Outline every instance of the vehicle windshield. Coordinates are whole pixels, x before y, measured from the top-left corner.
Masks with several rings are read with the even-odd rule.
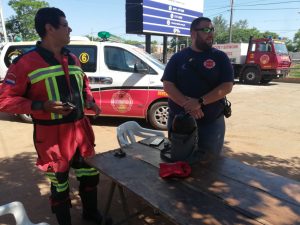
[[[283,43],[276,43],[275,41],[274,45],[276,53],[281,54],[288,54],[288,51],[286,45]]]
[[[146,52],[142,49],[138,48],[134,48],[134,52],[135,51],[139,54],[141,54],[151,61],[153,63],[162,70],[166,69],[165,68],[165,65],[162,63],[160,61],[150,54]]]

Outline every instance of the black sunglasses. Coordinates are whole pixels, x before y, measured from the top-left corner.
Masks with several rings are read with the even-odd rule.
[[[194,29],[196,31],[201,31],[205,33],[213,33],[215,31],[214,27],[211,28],[207,27],[206,28],[202,28]]]
[[[65,28],[70,26],[69,25],[68,23],[67,23],[61,23],[63,24],[58,24],[63,27]]]

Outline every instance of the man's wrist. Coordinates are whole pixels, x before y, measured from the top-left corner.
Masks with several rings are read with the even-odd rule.
[[[181,101],[181,105],[180,103],[178,104],[182,107],[186,104],[189,99],[189,97],[185,96],[183,97],[185,98]]]
[[[203,97],[200,97],[198,100],[199,103],[202,108],[204,105],[204,101]]]

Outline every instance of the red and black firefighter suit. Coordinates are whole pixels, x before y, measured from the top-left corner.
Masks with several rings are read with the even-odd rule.
[[[31,114],[34,126],[34,135],[33,133],[34,144],[38,155],[37,164],[38,168],[45,172],[47,177],[51,180],[51,194],[50,199],[52,211],[56,214],[59,224],[67,225],[71,224],[69,208],[71,207],[71,202],[69,196],[68,172],[70,167],[75,169],[76,176],[80,183],[79,191],[83,206],[83,217],[89,220],[89,215],[97,212],[97,185],[99,181],[99,172],[84,163],[83,158],[95,155],[94,146],[94,134],[88,118],[84,116],[84,106],[86,101],[93,101],[92,93],[89,88],[88,80],[81,68],[78,59],[65,48],[62,49],[62,65],[55,59],[53,54],[47,50],[41,47],[38,42],[36,48],[16,59],[10,67],[0,91],[0,111],[19,114]],[[49,100],[67,102],[71,102],[77,106],[69,115],[65,116],[58,114],[43,111],[43,102]]]

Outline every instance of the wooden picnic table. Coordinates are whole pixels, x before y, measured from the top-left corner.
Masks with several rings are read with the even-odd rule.
[[[112,180],[112,185],[105,211],[107,213],[111,203],[113,192],[116,186],[121,190],[125,188],[129,190],[141,198],[152,207],[158,210],[174,224],[183,225],[216,224],[262,224],[293,225],[300,224],[300,183],[266,171],[252,167],[235,160],[224,157],[210,165],[205,166],[198,164],[192,165],[192,174],[186,179],[181,178],[163,179],[159,177],[159,163],[163,162],[160,156],[160,150],[141,143],[134,143],[122,149],[126,152],[126,156],[122,158],[115,157],[114,154],[118,149],[99,154],[87,161],[91,165],[107,176]],[[124,202],[124,211],[128,217],[128,211],[126,203]],[[124,193],[121,192],[122,201],[125,201]]]

